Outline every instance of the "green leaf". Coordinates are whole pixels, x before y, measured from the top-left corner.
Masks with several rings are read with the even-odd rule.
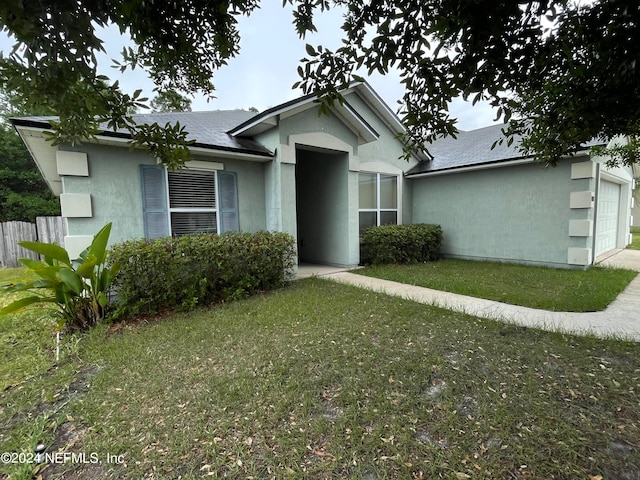
[[[40,303],[51,302],[55,302],[55,299],[47,297],[35,296],[29,296],[31,297],[26,297],[13,302],[0,310],[0,316],[12,313],[16,313],[22,310],[26,307],[33,304]]]
[[[60,270],[59,275],[63,282],[74,292],[79,295],[84,288],[83,282],[80,276],[75,272],[71,269],[65,268]]]
[[[41,277],[54,281],[57,279],[57,275],[59,271],[62,267],[58,265],[48,265],[42,262],[30,259],[19,259],[20,262]]]
[[[29,250],[33,251],[46,257],[48,257],[58,261],[66,265],[71,266],[71,263],[68,254],[65,249],[57,245],[45,243],[24,241],[19,243],[19,245]]]
[[[89,256],[93,255],[96,259],[96,264],[102,264],[106,259],[107,251],[106,249],[112,225],[112,223],[108,223],[96,234],[92,243],[89,249]]]
[[[76,272],[80,277],[88,279],[92,277],[96,263],[96,257],[89,257],[91,258],[86,258],[84,262],[77,267]]]
[[[97,300],[99,305],[103,308],[105,308],[106,307],[108,303],[108,299],[104,293],[105,292],[99,292],[99,293],[97,296]]]

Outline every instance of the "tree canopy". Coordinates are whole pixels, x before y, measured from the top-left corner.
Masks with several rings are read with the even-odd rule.
[[[60,215],[60,208],[58,200],[49,190],[37,169],[28,151],[18,135],[10,125],[0,124],[0,221],[23,221],[34,222],[37,216]]]
[[[21,221],[34,222],[37,216],[55,216],[60,214],[60,207],[58,199],[51,193],[32,159],[28,150],[16,132],[6,120],[11,116],[25,116],[34,113],[17,108],[15,100],[10,96],[0,90],[0,221]]]
[[[173,112],[187,112],[191,111],[191,99],[175,91],[161,91],[155,98],[151,100],[150,105],[151,108],[154,113]]]
[[[455,120],[448,113],[449,102],[458,97],[488,100],[497,110],[499,119],[510,121],[508,134],[524,134],[523,150],[551,164],[594,137],[607,139],[615,135],[637,136],[640,126],[640,4],[635,0],[541,0],[537,1],[491,0],[283,0],[294,7],[293,24],[301,38],[315,30],[313,14],[337,6],[345,9],[342,46],[333,52],[320,45],[307,45],[307,57],[300,62],[298,87],[322,97],[323,110],[334,101],[341,101],[340,91],[363,74],[399,69],[405,92],[399,112],[408,128],[407,143],[417,148],[441,135],[456,135]],[[135,143],[172,166],[187,159],[186,134],[180,127],[135,126],[128,112],[143,105],[140,91],[130,95],[122,92],[119,84],[97,74],[96,53],[104,48],[95,28],[114,23],[135,45],[124,50],[117,66],[122,69],[144,68],[159,90],[174,90],[187,94],[213,94],[213,73],[239,52],[238,15],[248,15],[259,6],[259,1],[227,0],[124,0],[106,3],[92,0],[9,0],[0,4],[0,24],[17,41],[13,52],[0,60],[0,83],[30,107],[47,106],[60,114],[53,141],[80,141],[98,132],[100,122],[107,122],[110,128],[128,128]],[[617,159],[630,164],[638,160],[636,143],[617,155]]]

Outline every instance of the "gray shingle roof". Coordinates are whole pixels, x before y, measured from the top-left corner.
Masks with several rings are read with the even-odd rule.
[[[195,146],[247,153],[266,156],[272,156],[272,152],[252,139],[235,137],[226,133],[256,115],[255,112],[240,110],[218,110],[219,111],[136,114],[131,116],[137,124],[151,124],[155,122],[162,126],[168,123],[173,124],[177,122],[187,130],[189,140],[195,140]],[[38,123],[46,127],[51,119],[56,121],[57,117],[30,117],[13,119],[19,123]],[[102,123],[101,127],[105,130],[103,135],[129,138],[127,130],[112,131],[107,129],[107,123]]]
[[[228,149],[245,151],[260,154],[272,154],[265,147],[250,139],[231,136],[227,132],[257,114],[253,112],[240,110],[219,111],[197,112],[188,112],[145,114],[132,115],[134,120],[137,124],[155,123],[161,125],[179,122],[189,134],[187,139],[196,141],[196,145],[216,147]]]
[[[460,131],[455,139],[451,137],[440,138],[427,147],[434,160],[421,162],[408,171],[406,175],[413,175],[438,171],[451,170],[459,168],[497,163],[526,158],[519,149],[521,137],[516,135],[513,142],[509,147],[506,140],[501,144],[497,144],[492,150],[492,144],[503,137],[501,129],[506,128],[506,124],[498,124],[470,131]],[[590,141],[584,146],[592,146],[602,142]]]

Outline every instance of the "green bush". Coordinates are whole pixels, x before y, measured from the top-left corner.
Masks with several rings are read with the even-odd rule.
[[[442,231],[440,225],[418,224],[408,225],[386,225],[369,228],[363,233],[361,247],[361,264],[400,264],[426,262],[437,259],[442,239]]]
[[[125,317],[140,314],[154,314],[166,309],[180,308],[187,310],[199,305],[242,298],[257,292],[281,286],[294,265],[295,245],[291,235],[281,233],[259,232],[221,235],[209,234],[196,234],[175,238],[168,237],[153,241],[147,240],[128,241],[112,247],[109,257],[111,261],[119,263],[121,269],[115,283],[118,294],[118,306],[116,317]]]

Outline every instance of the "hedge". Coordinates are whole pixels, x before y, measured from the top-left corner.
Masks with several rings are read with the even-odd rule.
[[[369,228],[363,232],[361,244],[361,264],[395,264],[420,263],[437,259],[440,250],[442,238],[442,230],[439,225],[425,224],[411,224],[407,225],[385,225]]]
[[[141,240],[127,241],[112,247],[109,254],[109,262],[119,262],[121,269],[114,282],[117,293],[117,307],[115,318],[121,318],[141,314],[154,314],[166,309],[180,308],[187,310],[199,305],[242,298],[260,291],[276,288],[283,285],[294,265],[295,245],[293,238],[285,233],[260,232],[221,235],[211,234],[195,234],[174,238],[169,237],[156,240]]]

